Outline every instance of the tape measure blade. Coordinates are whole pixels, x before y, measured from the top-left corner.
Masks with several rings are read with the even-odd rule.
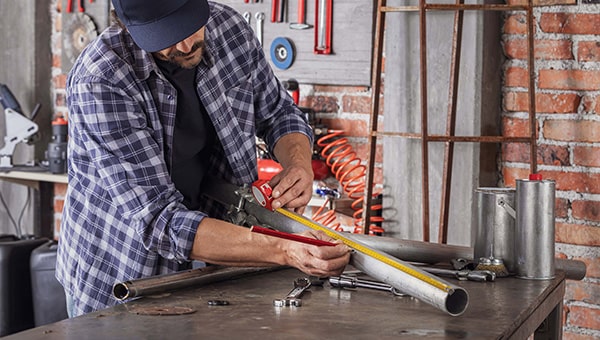
[[[319,230],[333,238],[341,241],[348,246],[362,253],[372,257],[418,279],[444,291],[448,292],[452,291],[452,288],[446,284],[430,276],[408,266],[402,263],[400,260],[385,253],[376,251],[361,243],[350,239],[338,233],[331,229],[317,223],[302,216],[282,208],[279,208],[274,210],[314,230]]]

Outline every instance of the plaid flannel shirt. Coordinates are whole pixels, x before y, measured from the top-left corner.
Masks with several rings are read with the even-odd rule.
[[[67,101],[69,109],[68,176],[69,183],[64,205],[57,260],[57,277],[74,301],[74,314],[79,315],[119,303],[112,295],[113,285],[118,282],[177,271],[180,264],[190,260],[189,256],[198,225],[212,210],[211,200],[207,200],[202,211],[190,211],[182,204],[183,196],[175,188],[170,178],[171,157],[177,94],[175,89],[160,72],[151,55],[137,47],[126,31],[113,24],[87,46],[76,62],[67,80]],[[206,26],[204,59],[197,68],[196,90],[214,125],[220,142],[209,161],[209,173],[238,185],[249,184],[257,178],[255,136],[262,137],[271,148],[285,133],[304,132],[312,141],[312,131],[286,91],[275,77],[251,28],[236,11],[221,4],[210,3],[211,17]]]

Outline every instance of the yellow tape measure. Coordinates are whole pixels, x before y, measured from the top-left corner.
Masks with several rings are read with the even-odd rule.
[[[300,223],[312,229],[321,231],[333,238],[341,241],[348,246],[358,251],[374,258],[408,274],[446,292],[449,292],[453,290],[451,287],[444,283],[417,271],[381,253],[375,251],[359,243],[342,236],[330,229],[285,209],[279,208],[274,210],[275,211]]]

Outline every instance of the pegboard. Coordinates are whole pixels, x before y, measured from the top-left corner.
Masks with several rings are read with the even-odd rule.
[[[332,1],[331,54],[318,54],[314,52],[315,48],[316,11],[319,1],[326,2],[322,0],[306,0],[305,21],[312,28],[301,30],[290,29],[290,23],[298,22],[298,0],[276,0],[286,3],[283,22],[271,22],[271,12],[272,0],[247,0],[218,0],[218,2],[228,5],[236,10],[241,14],[248,12],[252,15],[250,23],[255,32],[257,27],[256,13],[261,12],[265,14],[265,18],[263,22],[263,49],[275,73],[280,80],[296,79],[300,83],[370,86],[374,19],[374,1],[356,0],[338,0]],[[294,52],[293,63],[286,69],[280,69],[276,64],[282,65],[281,60],[277,63],[273,62],[271,55],[272,43],[278,38],[284,38],[289,41]],[[284,65],[290,59],[284,58]]]

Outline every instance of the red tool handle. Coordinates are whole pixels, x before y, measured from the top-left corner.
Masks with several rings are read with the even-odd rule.
[[[305,10],[306,0],[298,0],[298,21],[296,22],[303,24],[301,23],[305,23]]]
[[[277,21],[278,5],[278,0],[272,0],[271,11],[271,22],[275,22]]]
[[[66,11],[67,13],[71,13],[73,9],[72,1],[74,0],[68,0],[67,2],[67,6]]]
[[[82,13],[84,12],[83,1],[84,0],[78,0],[78,12]]]
[[[271,229],[265,228],[258,226],[252,226],[250,231],[276,237],[295,241],[308,244],[319,246],[336,246],[337,244],[330,242],[326,241],[294,234],[287,233]]]

